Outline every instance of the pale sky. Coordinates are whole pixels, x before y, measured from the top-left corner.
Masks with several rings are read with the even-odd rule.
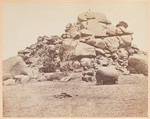
[[[56,35],[60,36],[63,32],[64,34],[65,26],[69,23],[73,23],[77,22],[77,17],[79,13],[85,12],[89,9],[94,12],[99,12],[105,14],[107,18],[111,21],[113,25],[116,25],[119,21],[123,21],[127,22],[129,26],[128,29],[129,30],[134,32],[133,39],[134,44],[136,44],[140,49],[144,50],[148,50],[148,4],[143,2],[120,2],[122,3],[117,2],[109,3],[111,2],[96,3],[92,2],[94,3],[7,3],[3,4],[3,59],[9,58],[9,57],[17,55],[17,51],[24,49],[34,43],[36,43],[38,36],[42,36],[47,35],[47,36]]]

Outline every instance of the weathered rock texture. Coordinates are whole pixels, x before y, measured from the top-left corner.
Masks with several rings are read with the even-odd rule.
[[[37,38],[37,43],[33,44],[25,49],[18,52],[17,60],[11,58],[11,59],[4,61],[3,70],[4,74],[6,74],[3,79],[13,78],[11,75],[19,75],[23,73],[28,74],[24,70],[25,64],[22,64],[25,62],[28,67],[32,68],[34,75],[35,79],[41,80],[52,80],[52,74],[48,74],[48,79],[46,75],[42,73],[49,73],[62,72],[65,76],[71,73],[76,72],[92,71],[96,74],[97,70],[103,67],[113,66],[115,70],[116,70],[120,73],[124,74],[137,73],[141,73],[148,76],[148,70],[147,65],[148,67],[147,58],[147,54],[139,50],[132,42],[133,39],[132,34],[134,33],[128,30],[128,24],[123,21],[121,21],[115,26],[108,20],[104,14],[95,12],[85,12],[80,14],[77,18],[77,23],[72,24],[72,23],[67,24],[65,29],[65,33],[62,34],[61,37],[55,36],[48,37],[46,36]],[[95,75],[90,76],[84,74],[82,79],[87,81],[89,80],[94,81]],[[69,78],[66,78],[62,81],[69,80]],[[100,73],[104,74],[108,72],[107,71]],[[23,58],[18,59],[19,56]],[[138,53],[138,56],[134,55]],[[57,78],[60,80],[62,78]]]

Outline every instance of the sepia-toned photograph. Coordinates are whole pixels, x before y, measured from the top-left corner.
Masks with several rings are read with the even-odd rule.
[[[7,2],[2,4],[2,88],[2,109],[3,117],[87,117],[148,117],[148,42],[149,44],[148,19],[148,2],[144,1],[130,2],[124,0],[124,2],[91,2],[20,2]]]

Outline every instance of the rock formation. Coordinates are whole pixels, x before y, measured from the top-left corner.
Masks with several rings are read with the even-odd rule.
[[[132,34],[134,33],[128,30],[128,24],[123,21],[121,21],[115,26],[108,20],[104,14],[95,12],[84,12],[77,17],[77,23],[72,24],[72,23],[67,24],[65,29],[65,33],[62,34],[61,37],[55,36],[48,37],[46,36],[40,37],[37,39],[37,43],[33,44],[25,49],[18,52],[18,57],[20,56],[26,64],[28,68],[31,68],[34,73],[34,76],[29,76],[38,80],[55,80],[56,79],[65,81],[65,80],[69,81],[72,77],[71,77],[70,73],[81,72],[82,76],[81,80],[88,81],[95,81],[95,74],[97,70],[103,72],[104,75],[105,73],[108,75],[110,74],[97,69],[104,67],[108,67],[110,66],[114,68],[113,71],[116,70],[118,74],[115,74],[115,76],[119,74],[126,75],[133,73],[139,73],[143,74],[147,76],[148,72],[147,54],[140,51],[132,42],[133,38]],[[7,70],[10,75],[13,74],[13,76],[7,77],[4,72],[3,76],[3,80],[15,78],[15,75],[19,75],[23,73],[10,73],[13,71]],[[8,66],[15,71],[14,67],[15,67],[16,63],[10,62],[13,63]],[[52,78],[52,74],[61,74],[57,77],[57,76]],[[91,74],[89,73],[86,74],[87,71],[92,72]],[[7,67],[6,66],[5,62],[3,67]],[[138,53],[138,56],[134,55]]]

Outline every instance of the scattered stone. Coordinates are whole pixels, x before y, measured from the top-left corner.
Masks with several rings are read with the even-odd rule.
[[[92,82],[93,81],[93,77],[89,75],[84,75],[82,78],[82,80],[88,82]]]
[[[68,76],[67,77],[63,77],[60,81],[65,82],[67,82],[72,78]]]
[[[87,75],[92,76],[94,76],[94,72],[92,71],[86,71],[82,73],[83,76]]]
[[[47,81],[47,78],[45,76],[41,75],[40,74],[37,78],[37,80],[38,82]]]
[[[62,93],[58,95],[54,95],[54,98],[60,98],[58,99],[67,98],[71,98],[72,96],[66,93]]]
[[[63,72],[55,72],[53,73],[44,73],[44,75],[43,75],[47,81],[60,80],[62,79],[64,75]]]
[[[79,79],[80,81],[82,76],[81,73],[78,72],[76,73],[73,72],[71,73],[66,76],[60,79],[62,80],[59,81],[66,82],[74,80],[78,80]]]
[[[11,85],[15,85],[16,83],[14,79],[10,79],[3,81],[3,85],[6,86]]]
[[[98,85],[111,84],[115,84],[118,79],[119,75],[118,77],[118,73],[116,69],[112,67],[102,67],[98,69],[96,73],[96,80]]]
[[[5,73],[2,77],[3,81],[8,80],[6,79],[10,79],[14,77],[11,73]]]
[[[17,81],[15,82],[21,83],[25,83],[29,82],[30,78],[29,76],[25,75],[17,75],[13,78]]]

